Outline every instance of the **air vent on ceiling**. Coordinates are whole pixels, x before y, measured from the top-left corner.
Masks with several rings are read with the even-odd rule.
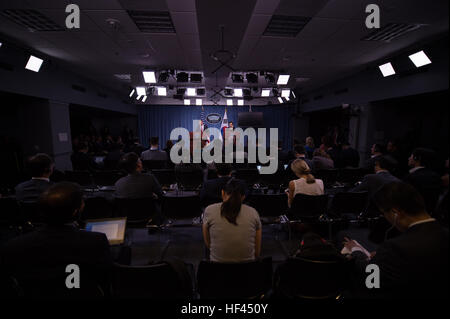
[[[13,65],[6,63],[0,62],[0,69],[2,69],[8,71],[14,71],[14,69]]]
[[[315,100],[319,100],[323,98],[323,95],[316,95],[318,96],[314,96],[313,99]]]
[[[128,11],[129,16],[134,22],[138,28],[141,32],[150,33],[175,33],[176,31],[174,26],[169,12],[140,11]]]
[[[416,24],[394,23],[388,23],[386,25],[362,38],[361,40],[366,41],[374,41],[389,42],[392,40],[409,32],[411,32],[425,26],[425,24]]]
[[[83,88],[85,87],[79,85],[73,84],[72,87],[72,89],[77,90],[75,91],[86,92],[86,88]]]
[[[35,10],[29,9],[8,9],[0,11],[1,15],[22,26],[26,27],[28,30],[33,31],[47,32],[48,31],[63,31],[64,29],[53,21],[45,16],[39,12]]]
[[[310,20],[310,17],[290,16],[277,15],[273,15],[263,34],[264,36],[287,37],[296,37],[297,35],[305,26]]]
[[[103,98],[107,98],[107,95],[105,93],[99,92],[97,94],[98,96]]]
[[[343,88],[345,89],[340,89],[335,91],[334,94],[337,95],[343,94],[348,92],[349,91],[348,88]]]

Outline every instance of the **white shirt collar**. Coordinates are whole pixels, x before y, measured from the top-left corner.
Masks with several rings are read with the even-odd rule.
[[[418,170],[424,168],[423,166],[417,166],[419,167],[415,167],[409,170],[409,173],[413,173]]]
[[[39,177],[32,177],[32,180],[41,180],[45,181],[50,182],[49,178]]]
[[[381,169],[383,170],[379,170],[375,173],[377,174],[380,173],[385,173],[385,172],[389,173],[389,171],[387,170]]]
[[[429,218],[427,219],[426,219],[413,223],[408,226],[408,228],[411,228],[413,226],[424,223],[436,221],[435,220],[434,218]]]

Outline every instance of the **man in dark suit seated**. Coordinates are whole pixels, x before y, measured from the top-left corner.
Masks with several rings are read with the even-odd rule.
[[[377,159],[377,158],[382,156],[384,152],[384,150],[383,145],[375,143],[377,144],[373,144],[371,150],[371,158],[370,158],[364,163],[363,168],[369,170],[367,171],[372,171],[374,170],[375,162]]]
[[[222,201],[221,194],[222,189],[231,178],[232,166],[228,163],[215,163],[215,167],[217,172],[217,178],[205,181],[203,185],[200,192],[200,198],[203,208],[210,204],[220,202]]]
[[[77,184],[66,182],[61,182],[50,187],[41,195],[40,204],[45,215],[46,227],[15,238],[6,243],[2,249],[0,255],[2,269],[15,278],[26,293],[29,288],[36,293],[43,291],[47,293],[57,293],[54,288],[58,287],[65,293],[65,281],[67,277],[66,268],[69,264],[76,264],[80,270],[80,288],[87,288],[92,281],[106,289],[109,278],[109,272],[112,266],[112,261],[109,244],[106,235],[101,233],[83,231],[76,228],[71,223],[84,208],[83,193]],[[48,283],[50,288],[46,287]]]
[[[166,152],[159,149],[159,138],[157,137],[151,137],[149,143],[150,141],[150,148],[147,150],[142,152],[141,157],[142,160],[147,161],[167,161],[168,157]]]
[[[359,167],[360,157],[358,151],[351,147],[350,143],[345,141],[342,145],[342,150],[341,150],[339,158],[337,167],[348,168],[346,167],[351,167],[355,168]]]
[[[97,167],[97,166],[93,158],[89,155],[88,154],[89,148],[87,143],[85,142],[81,142],[77,150],[71,155],[71,159],[73,170],[80,171],[94,171]]]
[[[424,198],[427,210],[430,214],[434,213],[441,189],[441,180],[439,175],[430,168],[434,159],[435,155],[434,151],[424,148],[415,148],[408,160],[408,164],[411,168],[408,175],[404,179],[405,182],[415,187]]]
[[[399,230],[402,234],[381,244],[376,251],[372,258],[368,258],[362,251],[361,247],[354,241],[347,238],[344,244],[351,254],[355,261],[356,270],[360,277],[362,292],[374,297],[391,298],[448,298],[449,289],[448,284],[449,250],[448,231],[444,230],[426,211],[424,201],[419,192],[410,185],[402,182],[393,182],[383,186],[374,196],[374,200],[379,209],[391,225]],[[367,278],[366,267],[369,263],[379,267],[379,288],[363,288]]]
[[[370,198],[384,185],[391,182],[398,182],[399,180],[390,173],[396,165],[395,159],[391,157],[386,155],[377,158],[375,162],[375,174],[369,174],[365,176],[361,183],[349,191],[354,192],[367,191]]]
[[[115,197],[120,198],[157,198],[161,199],[163,195],[162,189],[159,183],[152,174],[142,174],[143,168],[142,162],[136,153],[127,153],[122,158],[118,166],[122,168],[128,173],[128,175],[119,179],[115,184]]]
[[[54,166],[52,159],[48,155],[43,153],[39,153],[29,158],[27,165],[29,169],[32,179],[19,184],[15,187],[16,199],[20,202],[28,203],[32,203],[37,202],[39,197],[52,183],[49,179],[52,174]]]

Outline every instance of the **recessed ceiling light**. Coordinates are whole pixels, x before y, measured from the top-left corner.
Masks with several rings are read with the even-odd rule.
[[[280,97],[278,97],[279,104],[280,103],[284,103],[283,99]]]
[[[155,71],[143,71],[144,82],[147,83],[156,83]]]
[[[423,50],[411,55],[409,55],[409,59],[413,62],[416,67],[420,67],[432,63],[430,59],[428,57],[424,52]]]
[[[379,68],[385,78],[386,77],[392,75],[394,75],[396,73],[391,63],[389,62],[385,64],[379,66]]]
[[[142,96],[146,96],[144,95],[137,95],[136,100],[139,100]]]
[[[238,105],[241,106],[245,105],[244,104],[244,100],[243,99],[239,99],[238,101]]]
[[[202,99],[196,99],[196,104],[197,106],[201,106],[202,104]]]
[[[228,106],[232,106],[233,104],[233,103],[232,99],[227,99],[227,104]]]
[[[289,89],[283,89],[281,95],[282,97],[289,98],[291,90]]]
[[[234,89],[234,96],[237,97],[242,97],[243,95],[243,90],[240,88],[236,89]]]
[[[158,87],[157,90],[157,95],[160,96],[165,96],[167,95],[167,91],[166,87]]]
[[[147,95],[145,95],[142,100],[142,102],[145,102],[147,98]]]
[[[133,88],[129,95],[129,97],[132,97],[135,92],[135,88],[134,90]]]
[[[277,83],[277,85],[286,85],[288,83],[290,76],[291,75],[279,75]]]
[[[190,105],[190,99],[184,99],[184,105]]]
[[[25,67],[27,69],[35,72],[39,72],[41,66],[43,62],[43,60],[32,55],[30,55],[30,57]]]
[[[271,90],[269,89],[262,89],[261,93],[261,97],[269,97],[270,93]]]
[[[196,91],[195,88],[187,88],[187,96],[194,96],[196,95]]]
[[[136,87],[136,91],[138,96],[146,95],[146,88],[144,87]]]

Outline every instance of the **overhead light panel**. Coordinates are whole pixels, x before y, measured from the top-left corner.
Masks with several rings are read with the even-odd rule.
[[[232,99],[227,99],[227,104],[228,106],[232,106],[233,104],[233,103]]]
[[[167,91],[166,87],[158,87],[157,90],[157,95],[160,96],[165,96],[167,95]]]
[[[262,89],[261,93],[261,97],[269,97],[270,93],[271,90],[269,89]]]
[[[284,103],[283,99],[281,98],[283,97],[278,97],[279,104],[280,103]]]
[[[430,59],[428,57],[424,52],[423,50],[411,55],[409,55],[409,58],[414,64],[417,68],[432,63]]]
[[[201,106],[202,104],[202,99],[196,99],[196,104],[197,106]]]
[[[190,99],[184,99],[184,105],[190,105]]]
[[[147,95],[146,95],[142,98],[142,102],[145,102],[147,98]]]
[[[143,71],[144,82],[147,83],[156,83],[155,71]]]
[[[291,90],[289,89],[283,89],[281,93],[281,95],[282,97],[289,98]]]
[[[136,87],[136,91],[138,96],[146,95],[146,88],[144,87]]]
[[[30,55],[30,57],[25,67],[27,69],[35,72],[39,72],[41,66],[43,62],[43,60],[32,55]]]
[[[238,106],[243,106],[244,104],[244,100],[243,99],[239,99],[238,102]]]
[[[194,88],[187,88],[187,96],[195,96],[196,94],[196,89]]]
[[[391,63],[389,62],[385,64],[379,66],[379,68],[383,76],[385,77],[393,75],[396,73]]]
[[[132,97],[135,92],[135,88],[134,90],[133,88],[129,95],[130,99]]]
[[[279,75],[277,83],[277,85],[286,85],[288,83],[290,76],[291,75]]]
[[[141,98],[142,96],[146,96],[144,95],[137,95],[136,100],[142,99]]]
[[[239,88],[238,89],[234,89],[234,96],[237,97],[242,97],[243,95],[243,90]]]

